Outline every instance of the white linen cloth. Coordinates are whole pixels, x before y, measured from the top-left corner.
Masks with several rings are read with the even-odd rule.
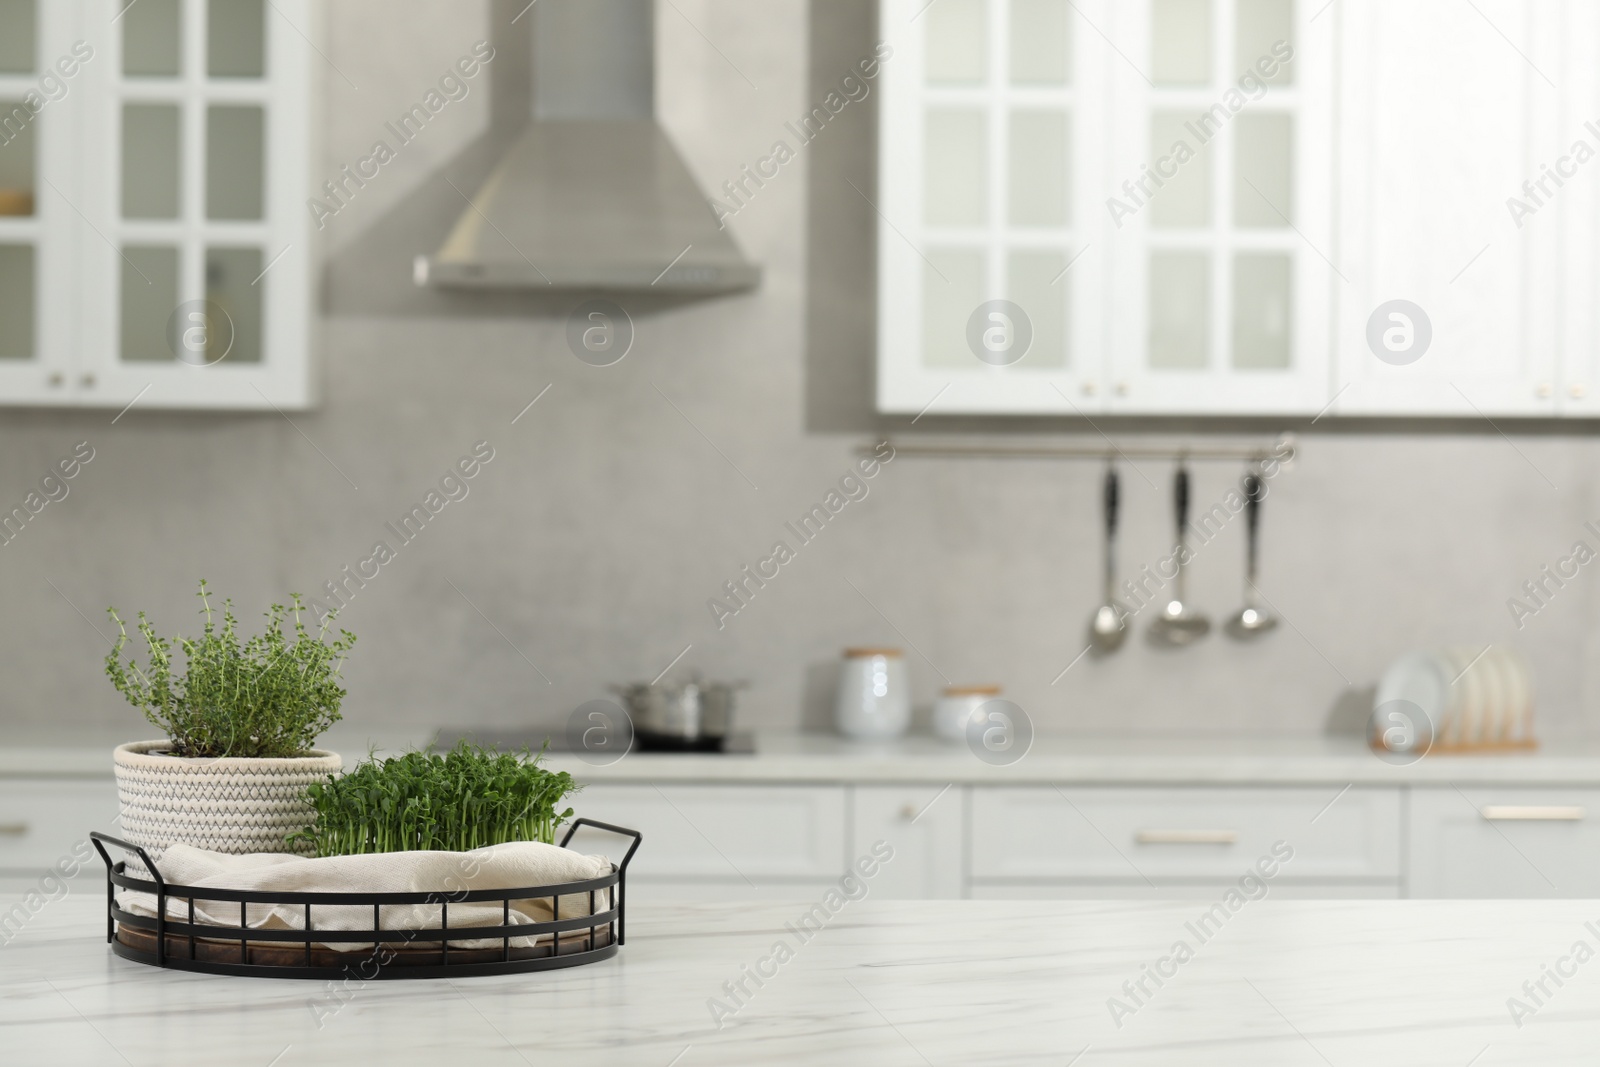
[[[512,842],[465,852],[413,851],[315,858],[276,853],[224,854],[181,844],[170,846],[158,861],[161,874],[167,885],[264,891],[350,893],[441,892],[454,897],[471,890],[530,888],[592,879],[611,873],[610,860],[538,842]],[[372,930],[373,908],[369,905],[312,905],[312,930]],[[252,929],[302,929],[306,926],[304,904],[246,904],[245,923]],[[440,928],[441,905],[382,905],[381,929],[397,931]],[[504,915],[501,901],[467,902],[452,899],[447,910],[450,929],[503,925]],[[195,922],[238,926],[241,905],[232,901],[210,901],[195,897]],[[511,901],[511,926],[551,920],[551,897]],[[120,900],[125,911],[155,917],[156,895],[122,890]],[[561,896],[560,919],[590,915],[589,892]],[[188,897],[168,897],[168,919],[188,921]],[[451,948],[500,947],[500,939],[450,940]],[[325,947],[342,951],[371,950],[372,943],[330,942]],[[513,937],[513,947],[528,947],[552,935]],[[595,892],[595,910],[610,908],[610,889]],[[414,948],[433,948],[438,941],[416,941]]]

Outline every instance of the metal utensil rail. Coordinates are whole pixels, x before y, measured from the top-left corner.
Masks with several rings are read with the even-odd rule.
[[[227,975],[309,979],[372,978],[431,978],[530,972],[586,964],[613,957],[625,940],[626,870],[643,837],[636,831],[581,817],[570,824],[560,846],[565,847],[580,827],[588,826],[634,839],[623,858],[607,875],[580,881],[513,889],[380,893],[277,892],[196,887],[167,883],[150,855],[141,847],[97,831],[89,835],[107,868],[107,939],[116,955],[152,966]],[[314,906],[371,906],[374,922],[370,930],[322,930],[312,926]],[[259,929],[247,925],[247,908],[251,905],[303,905],[305,929]],[[384,930],[380,909],[386,905],[438,905],[439,926]],[[450,927],[449,906],[454,903],[500,902],[503,920],[499,926]],[[239,903],[238,925],[195,921],[195,900]],[[116,897],[117,888],[152,894],[157,903],[155,916],[138,915],[119,907]],[[552,920],[512,924],[510,911],[514,902],[548,900]],[[590,914],[560,919],[560,897],[588,893]],[[106,845],[137,856],[151,876],[148,880],[127,873],[127,860],[113,860]],[[452,948],[450,941],[488,941],[501,940],[498,950]],[[330,961],[330,944],[370,944],[372,952],[338,951],[339,962]],[[187,921],[170,918],[167,905],[173,900],[187,901]],[[597,895],[613,889],[611,907],[596,912]],[[511,941],[534,938],[549,934],[549,942],[514,947]],[[231,956],[237,942],[237,960],[218,958],[224,945]],[[139,942],[151,940],[153,948],[139,948]]]

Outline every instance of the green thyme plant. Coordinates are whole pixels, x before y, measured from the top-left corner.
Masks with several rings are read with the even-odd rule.
[[[347,692],[338,683],[342,662],[357,638],[347,630],[328,640],[333,613],[328,614],[315,634],[300,619],[304,608],[299,594],[292,594],[290,609],[274,603],[266,613],[267,629],[241,643],[230,599],[223,602],[221,627],[217,625],[206,582],[201,579],[199,591],[205,623],[199,638],[161,638],[142,611],[136,626],[148,647],[148,665],[142,670],[130,656],[125,663],[120,656],[130,640],[126,625],[114,608],[107,609],[120,634],[106,661],[106,672],[114,687],[171,740],[173,754],[191,757],[289,757],[304,754],[327,728],[340,719],[340,705]],[[174,647],[181,653],[186,671],[174,674]],[[292,630],[284,629],[292,616]]]
[[[472,746],[463,741],[443,755],[426,750],[380,760],[370,756],[348,773],[308,787],[308,798],[316,813],[314,823],[287,838],[289,843],[308,842],[318,857],[417,850],[463,851],[510,841],[552,842],[556,830],[574,811],[557,809],[564,797],[580,788],[567,772],[556,773],[538,765],[549,743],[537,753],[501,753]]]

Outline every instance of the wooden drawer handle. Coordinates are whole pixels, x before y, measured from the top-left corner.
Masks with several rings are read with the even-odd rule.
[[[1136,842],[1142,845],[1153,844],[1230,845],[1236,843],[1238,836],[1237,832],[1232,830],[1140,830],[1135,834]]]
[[[1481,812],[1484,819],[1491,821],[1582,821],[1585,817],[1585,810],[1582,806],[1542,805],[1492,805],[1483,807]]]
[[[29,831],[30,827],[28,823],[22,822],[0,822],[0,836],[25,836]]]

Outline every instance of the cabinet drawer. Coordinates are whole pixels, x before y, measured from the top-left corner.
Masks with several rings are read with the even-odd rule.
[[[72,853],[73,847],[95,829],[116,834],[117,796],[113,779],[99,780],[0,779],[0,871],[12,874],[29,874],[42,871]],[[96,855],[95,866],[101,866]]]
[[[587,787],[571,802],[576,814],[639,830],[645,839],[630,868],[630,878],[747,879],[758,886],[769,879],[837,878],[845,867],[846,809],[843,786],[707,786],[602,784]],[[584,831],[573,847],[620,856],[621,850],[610,836]]]
[[[1151,789],[1041,787],[973,791],[973,879],[1151,879],[1235,879],[1281,842],[1293,849],[1292,859],[1281,862],[1275,880],[1399,878],[1401,802],[1398,790],[1381,788],[1339,788]]]
[[[854,788],[851,856],[858,857],[868,854],[876,841],[884,841],[894,849],[893,860],[882,865],[871,881],[871,891],[877,899],[956,899],[963,896],[965,788],[950,786],[910,785],[902,786],[859,786]]]
[[[1411,849],[1410,896],[1417,897],[1490,898],[1571,898],[1600,896],[1600,789],[1461,787],[1413,788],[1410,807]]]

